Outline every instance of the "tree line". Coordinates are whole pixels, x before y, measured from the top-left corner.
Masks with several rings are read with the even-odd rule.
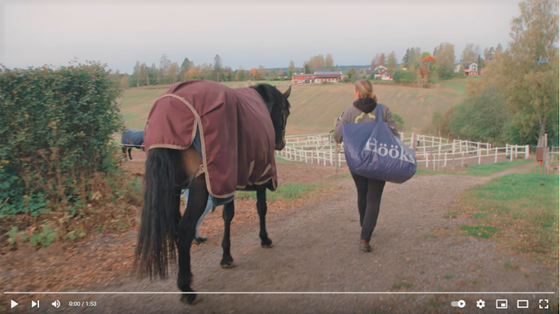
[[[486,69],[481,79],[468,82],[466,87],[468,96],[445,113],[435,112],[432,120],[431,131],[443,135],[458,136],[476,141],[485,141],[497,143],[537,144],[539,138],[548,132],[549,142],[558,145],[559,135],[559,91],[558,0],[528,0],[519,4],[521,15],[512,20],[510,33],[512,40],[504,51],[501,46],[484,50]]]
[[[240,67],[235,70],[228,66],[224,66],[220,56],[216,54],[213,64],[205,63],[196,65],[192,60],[185,58],[181,64],[171,61],[165,53],[160,59],[159,66],[154,63],[150,66],[145,63],[141,63],[137,61],[132,74],[125,73],[123,74],[118,70],[112,74],[112,79],[119,82],[123,88],[144,86],[173,84],[179,82],[198,79],[208,80],[221,82],[255,80],[274,80],[282,78],[288,78],[284,70],[268,69],[261,65],[257,68],[252,68],[247,71]]]

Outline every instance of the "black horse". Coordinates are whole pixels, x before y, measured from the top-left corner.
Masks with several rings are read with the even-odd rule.
[[[130,160],[132,160],[131,151],[133,147],[139,149],[144,150],[144,131],[135,130],[131,129],[127,129],[123,134],[121,140],[122,151],[126,160],[127,156],[126,153],[127,149]]]
[[[146,162],[144,202],[138,243],[135,254],[135,266],[140,275],[158,276],[163,279],[167,277],[168,263],[176,261],[176,248],[178,252],[178,288],[187,294],[182,294],[181,301],[190,304],[194,303],[196,296],[190,285],[192,277],[190,261],[190,248],[195,235],[196,223],[206,207],[209,195],[204,174],[196,176],[202,163],[199,153],[192,145],[188,148],[183,150],[167,148],[150,148]],[[291,88],[282,93],[269,84],[251,86],[264,101],[274,128],[274,150],[282,150],[285,145],[285,130],[290,107],[288,100]],[[272,247],[272,241],[268,238],[265,219],[267,211],[266,185],[251,185],[243,189],[257,192],[257,209],[260,220],[260,231],[261,247],[266,248]],[[224,268],[234,267],[230,249],[230,227],[234,214],[234,202],[232,201],[223,205],[223,218],[225,226],[224,235],[222,243],[223,255],[220,265]],[[187,186],[190,190],[187,207],[184,214],[180,215],[180,191]]]

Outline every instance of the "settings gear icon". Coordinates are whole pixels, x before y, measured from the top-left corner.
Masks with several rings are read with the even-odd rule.
[[[485,301],[481,300],[479,300],[476,302],[476,306],[480,309],[483,309],[485,306]]]

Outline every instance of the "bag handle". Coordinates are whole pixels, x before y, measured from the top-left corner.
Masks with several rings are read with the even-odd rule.
[[[383,121],[382,114],[383,116],[382,105],[382,104],[377,103],[376,110],[376,114],[375,112],[376,118],[375,120],[376,122]]]

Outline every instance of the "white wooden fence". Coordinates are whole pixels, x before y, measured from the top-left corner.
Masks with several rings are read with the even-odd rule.
[[[417,134],[406,135],[400,132],[401,139],[407,146],[415,148],[418,166],[436,168],[469,164],[493,163],[504,160],[512,161],[518,158],[529,159],[529,146],[513,145],[507,144],[503,147],[495,147],[489,143],[476,142],[464,140],[450,140],[443,138]],[[302,135],[286,136],[286,147],[276,155],[288,160],[328,166],[341,166],[346,165],[343,144],[339,144],[340,152],[336,153],[336,144],[330,134],[306,134]]]

